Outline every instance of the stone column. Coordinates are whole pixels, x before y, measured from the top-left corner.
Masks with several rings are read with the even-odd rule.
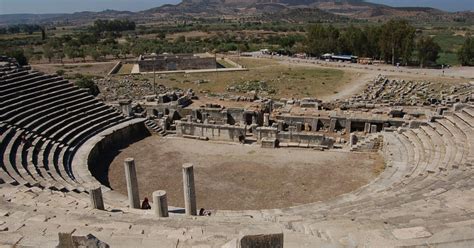
[[[375,125],[371,125],[370,132],[371,133],[376,133],[377,131],[377,126]]]
[[[183,165],[183,184],[184,196],[186,215],[197,215],[196,198],[195,192],[194,175],[193,168],[193,164],[189,163],[187,163]]]
[[[296,125],[296,132],[301,132],[303,128],[303,123],[301,122],[297,122]]]
[[[356,137],[355,133],[351,133],[350,136],[350,146],[352,146],[356,145],[357,141],[357,135]]]
[[[278,123],[278,131],[283,131],[284,122],[280,120],[281,121],[276,122]]]
[[[331,132],[335,132],[336,130],[337,119],[331,118],[330,121],[329,131]]]
[[[304,123],[304,125],[305,129],[304,127],[305,131],[309,132],[310,130],[311,132],[311,128],[309,124],[308,123]]]
[[[122,112],[125,116],[132,116],[132,100],[126,99],[122,100],[119,100],[119,104]]]
[[[133,158],[127,158],[124,163],[128,194],[129,204],[131,208],[139,209],[140,207],[140,202],[138,186],[136,171],[134,160]]]
[[[364,131],[365,133],[369,133],[371,128],[371,123],[367,122],[365,124]]]
[[[89,189],[89,193],[91,202],[91,205],[94,209],[105,210],[101,188],[102,187],[98,186]]]
[[[161,190],[153,192],[153,203],[155,214],[159,217],[167,217],[169,216],[168,211],[167,196],[166,191]]]
[[[317,119],[313,119],[312,128],[312,129],[315,133],[318,129],[318,121],[320,121],[316,118]]]
[[[269,121],[270,114],[268,113],[264,113],[264,123],[263,125],[267,127],[268,127],[270,122]]]
[[[350,119],[346,119],[345,125],[346,133],[350,133],[351,131],[351,121]]]

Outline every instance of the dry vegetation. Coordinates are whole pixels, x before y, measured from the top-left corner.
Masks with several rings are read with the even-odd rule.
[[[249,71],[208,73],[176,74],[158,75],[157,83],[170,87],[183,88],[181,89],[191,88],[198,92],[220,93],[224,93],[229,86],[249,81],[263,81],[276,90],[275,94],[270,96],[275,98],[284,97],[294,97],[298,98],[311,96],[314,97],[320,97],[330,95],[345,87],[350,83],[353,73],[335,69],[318,68],[300,65],[283,65],[276,61],[268,59],[241,58],[233,60],[249,69]],[[153,80],[153,75],[149,74],[134,77],[145,79]],[[201,80],[201,83],[196,83]]]

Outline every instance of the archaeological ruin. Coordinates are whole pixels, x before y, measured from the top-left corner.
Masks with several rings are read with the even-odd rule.
[[[59,75],[49,75],[18,64],[14,59],[0,56],[0,244],[10,247],[144,247],[472,247],[474,243],[474,84],[461,84],[439,91],[432,90],[436,85],[426,82],[391,80],[379,75],[362,93],[346,99],[324,102],[310,97],[299,99],[273,99],[262,97],[225,99],[249,103],[244,107],[228,107],[216,103],[196,104],[199,98],[192,89],[181,90],[162,87],[156,94],[137,99],[115,97],[106,104]],[[108,175],[111,161],[121,150],[150,136],[159,138],[201,142],[224,142],[261,149],[281,151],[297,149],[318,153],[329,152],[334,156],[344,153],[361,153],[378,154],[383,157],[384,167],[374,180],[361,187],[325,200],[283,208],[243,210],[204,210],[196,193],[200,178],[194,176],[198,169],[192,161],[179,165],[183,206],[169,206],[171,189],[158,188],[149,198],[150,209],[143,209],[143,196],[139,188],[140,174],[138,161],[129,157],[120,165],[127,191],[123,194],[111,188]],[[193,62],[177,63],[172,57],[158,56],[154,59],[144,58],[140,61],[140,71],[196,69]],[[215,58],[181,57],[182,61],[200,60],[205,67],[216,68]],[[235,193],[229,192],[215,197],[232,198]],[[154,167],[167,157],[159,157]]]
[[[139,72],[169,71],[186,70],[209,69],[218,69],[218,64],[215,57],[208,54],[197,55],[191,54],[152,54],[148,55],[143,55],[139,56],[138,61]]]

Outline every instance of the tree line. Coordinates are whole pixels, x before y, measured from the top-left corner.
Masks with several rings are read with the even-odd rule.
[[[135,56],[146,53],[196,53],[205,52],[254,51],[264,48],[283,54],[289,55],[304,52],[312,56],[319,56],[326,53],[353,55],[383,60],[388,63],[417,64],[423,66],[435,64],[441,49],[433,38],[418,31],[406,21],[400,20],[393,20],[381,25],[368,25],[360,27],[353,26],[338,28],[331,25],[316,24],[308,27],[306,33],[300,32],[258,35],[241,32],[214,31],[215,34],[202,37],[188,37],[182,36],[171,38],[167,35],[170,31],[165,29],[155,34],[155,38],[139,38],[136,34],[141,32],[132,21],[125,20],[98,20],[90,27],[74,33],[60,36],[48,35],[45,39],[39,38],[0,40],[0,50],[4,50],[16,56],[22,55],[27,59],[43,59],[61,61],[66,58],[85,61],[87,57],[99,62],[110,56],[117,58],[126,58],[131,54]],[[464,65],[474,65],[473,57],[474,45],[473,39],[468,38],[458,53],[459,61]],[[182,25],[187,28],[190,24]],[[257,22],[250,25],[259,25]],[[244,26],[247,24],[238,24]]]
[[[393,65],[399,63],[407,65],[413,63],[417,63],[423,66],[435,63],[441,50],[440,46],[434,41],[432,37],[419,34],[416,29],[405,20],[391,20],[380,26],[369,25],[361,28],[353,26],[343,29],[332,26],[314,25],[309,28],[305,43],[306,52],[313,56],[320,56],[325,53],[332,53],[350,55],[355,55],[361,57],[368,57],[382,60]]]

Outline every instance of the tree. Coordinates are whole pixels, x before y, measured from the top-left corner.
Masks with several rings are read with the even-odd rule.
[[[331,25],[327,27],[318,24],[310,27],[308,31],[305,43],[306,45],[306,52],[312,55],[319,56],[324,53],[338,52],[338,40],[340,35],[339,30]]]
[[[390,20],[390,21],[381,26],[381,32],[380,37],[379,44],[381,51],[384,56],[386,61],[391,60],[392,65],[396,65],[395,64],[401,57],[404,63],[408,63],[411,57],[414,48],[415,28],[409,24],[406,20]]]
[[[131,50],[131,47],[129,43],[127,42],[128,43],[121,44],[120,47],[120,51],[124,58],[126,59],[128,54],[130,54]]]
[[[75,62],[75,58],[78,57],[77,52],[77,48],[75,47],[70,46],[66,46],[64,49],[64,54],[69,58],[73,60],[73,62]]]
[[[85,62],[86,62],[87,53],[85,51],[84,47],[82,46],[78,48],[76,52],[77,57],[82,58],[84,63]]]
[[[60,60],[61,64],[64,64],[63,60],[66,56],[63,50],[61,49],[57,51],[56,55],[59,60]]]
[[[31,61],[33,58],[35,54],[34,48],[32,47],[28,47],[24,49],[24,56],[28,59],[26,60]]]
[[[372,58],[376,58],[380,59],[381,56],[380,41],[381,28],[377,26],[368,26],[364,28],[364,32],[366,37],[365,52],[364,56],[370,57]]]
[[[80,75],[79,74],[79,78],[75,83],[77,87],[88,89],[89,93],[94,96],[97,96],[100,92],[99,88],[91,78]]]
[[[351,25],[340,37],[339,46],[338,51],[344,54],[352,54],[360,56],[366,56],[366,50],[367,38],[365,33],[359,28],[355,27]]]
[[[416,44],[417,53],[417,57],[420,64],[420,67],[423,68],[426,64],[431,63],[435,63],[439,56],[438,55],[441,49],[440,47],[431,37],[427,36],[423,36],[418,39],[418,40]]]
[[[472,37],[468,37],[465,41],[461,48],[458,51],[458,59],[462,65],[467,66],[473,66],[474,64],[474,40]]]
[[[44,58],[48,59],[48,62],[51,63],[51,61],[55,54],[53,49],[49,44],[45,44],[43,47],[43,54]]]
[[[16,59],[16,60],[21,66],[26,65],[28,64],[28,60],[26,56],[24,55],[24,51],[21,49],[16,49],[14,50],[10,50],[6,52],[6,56],[11,57]]]
[[[92,57],[93,60],[95,61],[99,61],[99,60],[101,56],[101,55],[96,47],[92,46],[87,46],[85,49],[86,54],[87,54]]]

